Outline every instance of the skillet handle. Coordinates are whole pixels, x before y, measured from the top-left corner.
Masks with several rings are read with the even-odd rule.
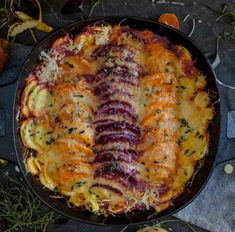
[[[3,86],[5,87],[0,87],[0,158],[17,163],[17,159],[14,145],[13,128],[13,109],[14,101],[16,86],[16,82]]]
[[[227,112],[226,124],[226,129],[224,131],[226,134],[227,139],[226,137],[227,142],[226,146],[228,150],[230,150],[232,149],[228,147],[233,144],[235,140],[235,110],[231,110]],[[216,165],[217,166],[221,164],[224,164],[229,163],[235,161],[235,155],[230,156],[225,159],[222,160],[218,160],[217,158]],[[232,154],[234,154],[233,151]]]
[[[232,150],[228,148],[230,144],[234,143],[235,135],[235,110],[232,110],[232,106],[227,113],[227,118],[226,116],[222,117],[223,123],[222,121],[222,125],[227,125],[220,128],[222,129],[221,131],[223,135],[221,135],[220,141],[227,141],[225,150],[224,149],[225,148],[220,149],[220,153],[224,155],[224,151],[227,150],[227,149],[231,151]],[[215,57],[213,54],[204,54],[210,62],[212,67],[214,70],[219,66],[220,62],[220,60],[218,55],[217,53]],[[217,158],[215,162],[215,167],[219,166],[221,164],[231,163],[231,162],[235,161],[235,155],[234,155],[227,157],[227,155],[226,154],[226,158],[221,160],[221,158],[217,156]],[[232,90],[235,90],[235,86],[231,86],[226,84],[219,80],[217,76],[215,76],[217,84],[218,84],[226,88],[228,88]],[[217,40],[217,49],[218,51],[218,46],[219,40]],[[223,143],[224,142],[221,142],[221,147]],[[232,97],[229,98],[233,99]]]

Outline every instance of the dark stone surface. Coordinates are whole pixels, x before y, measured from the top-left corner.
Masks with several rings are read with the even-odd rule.
[[[234,110],[229,112],[228,111],[227,120],[227,137],[230,139],[235,138],[235,127],[234,129],[235,121],[235,112]]]
[[[95,7],[90,17],[105,16],[129,16],[142,17],[155,20],[163,13],[168,12],[176,13],[180,20],[180,30],[187,34],[191,31],[193,19],[196,23],[195,30],[191,38],[198,43],[204,53],[215,55],[216,47],[216,35],[224,30],[231,30],[231,26],[222,22],[214,22],[219,15],[204,5],[207,4],[217,10],[221,10],[224,3],[227,3],[227,8],[231,10],[235,8],[235,0],[217,0],[212,2],[208,0],[194,1],[180,0],[176,2],[184,3],[184,5],[166,4],[159,4],[150,0],[100,0],[100,4]],[[225,160],[234,158],[235,154],[234,150],[235,146],[235,140],[227,138],[227,113],[235,108],[235,90],[229,89],[222,86],[218,86],[219,88],[221,105],[222,121],[221,135],[218,154],[218,162]],[[76,20],[81,20],[89,15],[91,11],[90,6],[86,3],[84,13],[77,13],[70,15],[62,15],[59,11],[66,1],[62,0],[48,0],[44,4],[44,21],[56,29]],[[235,85],[234,75],[235,71],[235,40],[223,40],[220,44],[220,55],[221,63],[216,70],[217,77],[226,84]],[[121,232],[124,227],[100,227],[83,224],[69,220],[61,219],[57,223],[49,226],[48,231],[50,232],[54,231],[63,232],[68,231],[73,232],[77,231],[82,232],[96,231],[99,232]],[[188,226],[181,222],[168,223],[174,232],[183,232],[192,231]],[[24,35],[20,35],[16,40],[22,44],[33,45],[33,41],[30,37],[28,32],[25,32]],[[5,74],[0,76],[0,83],[10,81],[16,77],[11,75],[12,72],[7,75]],[[21,60],[23,56],[19,56],[18,66],[13,66],[12,69],[18,70],[23,60]],[[124,231],[129,232],[135,231],[139,226],[127,227]],[[36,32],[37,39],[39,40],[47,34],[42,32]],[[30,47],[26,47],[25,51],[21,51],[26,54],[30,51]],[[187,14],[190,14],[185,23],[183,20]],[[201,232],[206,231],[197,227],[196,231]],[[14,170],[13,163],[8,168]],[[175,218],[167,218],[166,220],[171,220]]]

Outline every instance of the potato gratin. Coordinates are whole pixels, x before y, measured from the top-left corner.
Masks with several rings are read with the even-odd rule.
[[[205,91],[206,79],[195,66],[190,53],[185,47],[173,44],[167,39],[148,30],[140,31],[132,29],[126,26],[89,26],[81,33],[74,37],[67,35],[55,41],[51,47],[41,52],[38,62],[26,81],[21,100],[21,111],[23,120],[20,129],[22,141],[27,150],[25,157],[25,161],[28,171],[38,177],[43,186],[62,195],[73,205],[96,213],[111,214],[127,213],[136,209],[143,210],[153,207],[158,213],[167,208],[179,194],[183,192],[187,183],[193,175],[197,161],[203,158],[207,152],[209,139],[208,130],[209,123],[213,116],[213,111],[208,92]]]

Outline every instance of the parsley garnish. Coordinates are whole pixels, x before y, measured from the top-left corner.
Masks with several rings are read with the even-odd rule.
[[[68,128],[68,132],[70,135],[73,131],[77,129],[78,128]]]
[[[77,188],[81,187],[87,183],[84,181],[83,182],[81,181],[76,183],[75,183],[73,187],[73,188]]]
[[[47,141],[46,142],[47,145],[49,145],[58,140],[59,139],[59,135],[56,137],[52,137]]]
[[[111,166],[110,171],[115,171],[117,168],[117,162],[116,161],[112,161],[112,165]]]
[[[71,68],[74,68],[74,65],[68,62],[63,63],[67,65]]]
[[[49,131],[45,133],[46,135],[54,133],[52,132],[54,131]]]
[[[179,121],[181,121],[181,127],[185,127],[190,128],[188,121],[185,119],[183,118]]]

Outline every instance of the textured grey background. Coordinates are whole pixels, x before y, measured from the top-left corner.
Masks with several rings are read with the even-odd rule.
[[[102,16],[134,16],[152,19],[157,19],[161,13],[170,12],[177,14],[180,20],[180,30],[187,34],[191,31],[193,18],[196,22],[195,30],[191,38],[198,43],[204,53],[215,54],[216,46],[216,35],[224,30],[231,30],[231,27],[221,22],[214,22],[218,15],[203,4],[206,4],[218,10],[222,10],[222,4],[227,3],[230,10],[235,9],[235,1],[223,0],[212,1],[208,0],[202,1],[194,1],[178,0],[185,5],[165,4],[160,4],[154,3],[150,0],[100,0],[100,3],[94,10],[91,17]],[[179,216],[214,232],[231,232],[235,231],[234,217],[235,213],[234,205],[235,197],[235,192],[234,175],[228,175],[223,172],[224,163],[221,163],[215,170],[208,184],[196,200],[183,210],[178,213]],[[222,126],[218,155],[218,162],[225,160],[231,159],[235,157],[235,139],[227,139],[227,112],[235,109],[235,91],[218,85],[220,94],[222,119]],[[86,4],[84,13],[77,13],[70,15],[61,15],[60,10],[65,1],[63,0],[47,0],[44,12],[44,20],[56,29],[71,22],[85,18],[90,14],[90,8]],[[221,64],[216,70],[219,79],[225,83],[235,85],[235,40],[222,40],[220,46],[220,52]],[[14,62],[10,62],[5,73],[0,76],[0,83],[9,81],[15,78],[22,62],[31,49],[29,46],[22,46],[15,44],[11,51],[10,61],[14,59]],[[110,232],[122,231],[122,228],[117,228],[108,227],[104,228],[82,224],[72,221],[63,220],[58,224],[49,225],[48,232],[56,231],[61,232],[69,231],[72,232],[79,231],[84,232],[95,231],[99,232],[103,231]],[[182,223],[175,223],[169,223],[174,232],[186,232],[191,230]],[[26,31],[26,35],[19,36],[17,41],[26,45],[33,45],[33,42]],[[44,37],[46,33],[36,32],[38,40]],[[124,230],[128,232],[134,231],[138,227],[129,227]],[[184,23],[183,20],[187,14],[191,14]],[[9,165],[8,169],[13,169],[13,165]],[[196,228],[198,232],[206,230]]]

